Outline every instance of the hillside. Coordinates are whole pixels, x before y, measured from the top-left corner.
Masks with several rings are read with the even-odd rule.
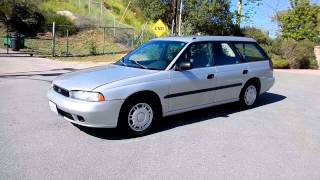
[[[89,1],[87,0],[49,0],[39,4],[39,9],[46,13],[55,13],[59,11],[70,11],[76,17],[75,24],[80,25],[89,25],[110,26],[110,27],[114,25],[114,19],[115,21],[115,26],[120,27],[133,27],[136,31],[141,27],[144,21],[138,10],[134,12],[129,8],[126,10],[128,4],[126,0],[106,0],[102,1],[94,0]]]
[[[23,22],[28,22],[23,19],[21,23],[11,22],[9,32],[18,31],[26,35],[25,46],[21,51],[29,52],[31,51],[39,54],[48,55],[52,54],[52,43],[51,38],[52,22],[56,22],[56,29],[55,54],[59,56],[76,56],[95,55],[109,53],[116,53],[131,50],[139,40],[139,36],[144,20],[137,9],[126,8],[128,4],[127,0],[106,0],[102,1],[90,0],[48,0],[44,1],[40,0],[30,1],[25,6],[21,0],[19,8],[28,11],[30,17],[36,17],[33,15],[41,14],[44,18],[44,23],[40,21],[42,18],[34,18],[36,26],[32,25],[24,27],[20,24],[27,25]],[[1,41],[5,41],[3,39],[6,34],[6,29],[3,24],[0,28],[1,32],[0,37]],[[16,11],[16,4],[12,4],[11,9],[6,13],[9,14]],[[0,47],[5,48],[1,42]],[[44,24],[39,27],[38,24]],[[22,14],[26,14],[24,10]]]

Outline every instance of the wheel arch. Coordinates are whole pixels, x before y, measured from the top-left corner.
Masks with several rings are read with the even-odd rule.
[[[261,82],[259,78],[258,77],[255,77],[248,79],[244,85],[242,89],[243,91],[243,88],[247,86],[249,84],[253,84],[257,85],[258,90],[257,88],[258,94],[259,95],[260,94],[261,86]]]
[[[147,98],[152,98],[157,106],[158,111],[159,109],[159,114],[162,118],[163,114],[163,109],[161,100],[159,95],[155,92],[151,90],[144,90],[142,91],[135,92],[127,96],[127,97],[123,103],[121,107],[120,112],[121,112],[123,108],[129,101],[133,101],[142,97],[144,98],[149,97]]]

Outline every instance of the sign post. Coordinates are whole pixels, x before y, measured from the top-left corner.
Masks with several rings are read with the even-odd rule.
[[[154,33],[157,37],[159,37],[166,33],[167,31],[167,27],[160,19],[153,25],[152,29]]]

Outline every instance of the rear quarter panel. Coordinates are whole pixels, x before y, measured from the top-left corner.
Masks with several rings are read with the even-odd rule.
[[[271,88],[274,82],[273,71],[270,67],[268,59],[264,61],[260,61],[252,62],[248,63],[249,70],[251,77],[257,77],[260,79],[261,85],[260,94],[264,93],[265,92]]]

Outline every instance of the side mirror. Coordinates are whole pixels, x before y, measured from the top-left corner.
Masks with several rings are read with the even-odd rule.
[[[181,62],[176,65],[176,70],[185,71],[183,70],[188,70],[192,69],[192,63],[190,62]]]

